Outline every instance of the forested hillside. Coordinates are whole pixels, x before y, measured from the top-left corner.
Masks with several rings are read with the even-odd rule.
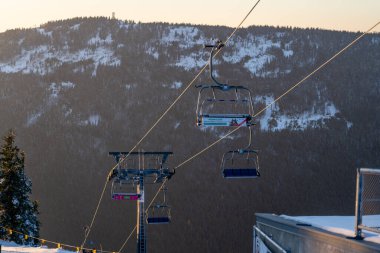
[[[10,128],[14,128],[18,136],[16,144],[26,152],[26,171],[33,183],[33,198],[40,202],[41,237],[76,245],[80,245],[84,234],[83,227],[89,225],[109,170],[114,166],[114,160],[107,155],[109,151],[129,151],[196,75],[208,60],[209,52],[202,46],[217,39],[226,39],[233,29],[229,27],[158,23],[140,23],[103,18],[78,18],[47,23],[35,29],[11,30],[0,34],[0,134],[4,135]],[[252,230],[255,212],[285,213],[289,215],[342,215],[354,213],[355,172],[356,166],[375,167],[380,165],[380,34],[370,34],[299,87],[254,119],[257,124],[254,128],[253,145],[260,150],[260,178],[253,180],[224,180],[219,166],[223,153],[244,146],[248,140],[246,130],[242,129],[178,170],[168,185],[168,200],[172,208],[172,224],[164,226],[148,226],[148,252],[250,252],[252,243]],[[255,112],[260,110],[354,39],[359,33],[294,28],[254,26],[238,30],[215,60],[216,74],[219,80],[234,85],[245,85],[252,90]],[[139,147],[147,151],[174,151],[169,165],[176,166],[226,133],[228,129],[200,128],[194,123],[198,89],[191,87],[178,103],[158,125]],[[94,247],[117,251],[136,224],[136,206],[134,202],[114,202],[107,193],[103,201],[89,239]],[[211,83],[207,70],[193,84]],[[157,186],[148,186],[146,197],[149,202],[156,190]],[[125,252],[135,249],[135,239],[131,238]]]

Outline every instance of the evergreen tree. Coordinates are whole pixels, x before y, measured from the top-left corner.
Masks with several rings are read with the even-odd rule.
[[[0,226],[7,228],[2,230],[2,237],[6,240],[13,241],[19,244],[30,244],[37,245],[38,241],[30,237],[39,237],[39,226],[40,224],[37,217],[38,213],[38,205],[36,201],[32,202],[30,201],[29,197],[32,185],[30,179],[27,178],[24,172],[24,167],[25,155],[15,144],[15,135],[11,129],[8,134],[3,139],[4,143],[1,147],[0,152]],[[14,232],[10,233],[8,229],[12,229]],[[28,234],[28,237],[23,236]]]

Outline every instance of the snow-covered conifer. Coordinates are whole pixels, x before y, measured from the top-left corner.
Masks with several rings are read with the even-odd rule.
[[[4,142],[0,149],[0,224],[3,228],[1,230],[2,237],[7,240],[13,241],[19,244],[38,244],[37,240],[33,239],[33,237],[39,237],[39,223],[37,215],[38,215],[38,205],[36,201],[32,202],[29,198],[31,191],[32,184],[25,174],[24,169],[25,154],[15,145],[15,135],[11,129],[8,134],[3,139]]]

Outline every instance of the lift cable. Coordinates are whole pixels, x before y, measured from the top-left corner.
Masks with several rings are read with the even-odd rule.
[[[228,44],[226,43],[233,37],[236,32],[242,25],[250,15],[252,12],[254,10],[261,0],[258,0],[255,4],[250,10],[244,18],[234,30],[226,40],[224,43],[224,44]],[[220,50],[219,48],[218,53]],[[206,67],[208,65],[207,63]]]
[[[127,243],[137,228],[137,225],[136,225],[129,235],[127,239],[125,241],[121,247],[118,252],[121,252],[124,248]]]
[[[174,106],[188,90],[205,70],[210,63],[206,63],[205,65],[180,94],[166,110],[156,121],[151,127],[136,144],[131,150],[130,152],[134,151],[141,143],[151,132],[166,115]],[[114,169],[123,161],[128,158],[129,154],[128,154],[118,162],[115,166],[110,169],[102,191],[89,227],[81,246],[82,247],[84,246],[91,231],[95,221],[101,203],[108,183],[108,178],[111,174]],[[248,13],[230,35],[224,43],[226,44],[232,37],[241,26],[256,7],[261,0],[258,0]],[[214,56],[215,56],[219,53],[221,49],[219,49]]]

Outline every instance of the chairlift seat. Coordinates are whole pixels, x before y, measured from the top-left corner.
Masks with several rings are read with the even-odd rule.
[[[259,171],[255,168],[243,168],[235,169],[227,168],[223,170],[223,174],[224,178],[231,179],[250,178],[255,178],[260,177],[260,175]]]
[[[112,193],[112,199],[115,200],[139,200],[141,196],[140,194],[134,193]]]
[[[228,127],[250,126],[251,124],[250,120],[252,119],[251,115],[247,114],[203,114],[205,115],[201,115],[201,119],[198,125],[203,126],[230,126]]]
[[[170,218],[168,217],[148,217],[147,219],[147,223],[150,224],[166,224],[170,223]]]

